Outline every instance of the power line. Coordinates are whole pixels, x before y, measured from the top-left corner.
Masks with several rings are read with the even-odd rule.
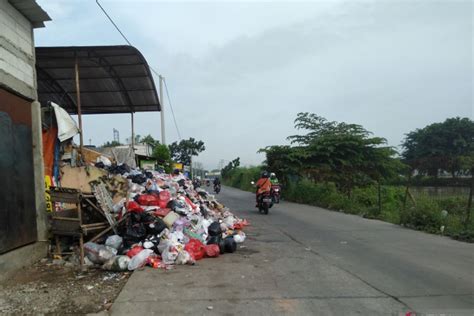
[[[173,108],[167,86],[166,80],[164,80],[165,88],[168,101],[172,114],[174,122],[178,135],[180,142],[181,140],[181,136],[176,120]]]
[[[126,36],[123,33],[113,20],[99,2],[99,0],[96,0],[96,3],[107,17],[112,24],[130,46],[133,46]],[[180,140],[181,140],[181,136],[176,120],[169,93],[167,85],[166,80],[162,80],[164,81],[168,102],[170,104],[170,108],[172,113],[173,119],[177,132],[179,139]],[[159,73],[153,68],[150,65],[149,67],[152,71],[156,75],[160,77]],[[162,101],[164,100],[159,100]]]
[[[103,12],[114,26],[121,35],[130,46],[133,46],[127,38],[119,28],[113,20],[108,14],[104,8],[103,8],[99,2],[99,0],[96,0],[97,5],[100,7]]]

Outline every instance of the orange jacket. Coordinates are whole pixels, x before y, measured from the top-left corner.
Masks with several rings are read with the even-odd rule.
[[[257,182],[256,184],[257,188],[257,194],[260,194],[264,192],[270,192],[271,188],[271,182],[269,178],[260,178]]]

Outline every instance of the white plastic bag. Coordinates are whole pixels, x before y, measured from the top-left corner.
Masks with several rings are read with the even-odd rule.
[[[132,271],[140,267],[143,267],[146,263],[147,258],[154,253],[153,250],[148,249],[144,249],[141,251],[131,259],[128,265],[128,270]]]
[[[161,254],[162,260],[163,263],[168,264],[174,264],[178,256],[178,251],[173,247],[169,247],[171,246],[167,247],[166,247]],[[170,250],[171,249],[173,250]]]

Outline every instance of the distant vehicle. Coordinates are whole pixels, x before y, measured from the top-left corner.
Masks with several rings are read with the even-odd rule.
[[[214,190],[215,194],[219,194],[219,193],[221,190],[221,185],[219,184],[215,184],[214,186]]]
[[[281,188],[279,184],[273,184],[271,188],[271,195],[274,203],[279,204],[280,200],[281,192]]]

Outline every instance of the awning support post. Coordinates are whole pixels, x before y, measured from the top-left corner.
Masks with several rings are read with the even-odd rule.
[[[77,105],[78,115],[78,119],[80,134],[80,153],[82,157],[83,142],[83,138],[82,119],[81,104],[80,93],[79,72],[79,68],[78,59],[76,55],[75,62],[75,75],[76,95]]]
[[[159,90],[160,96],[159,96],[161,107],[160,116],[161,114],[161,143],[164,145],[166,145],[165,136],[165,127],[164,108],[163,88],[163,83],[164,77],[160,75],[159,76]]]
[[[134,114],[135,113],[131,112],[131,141],[132,149],[134,152],[135,141],[134,124]]]

